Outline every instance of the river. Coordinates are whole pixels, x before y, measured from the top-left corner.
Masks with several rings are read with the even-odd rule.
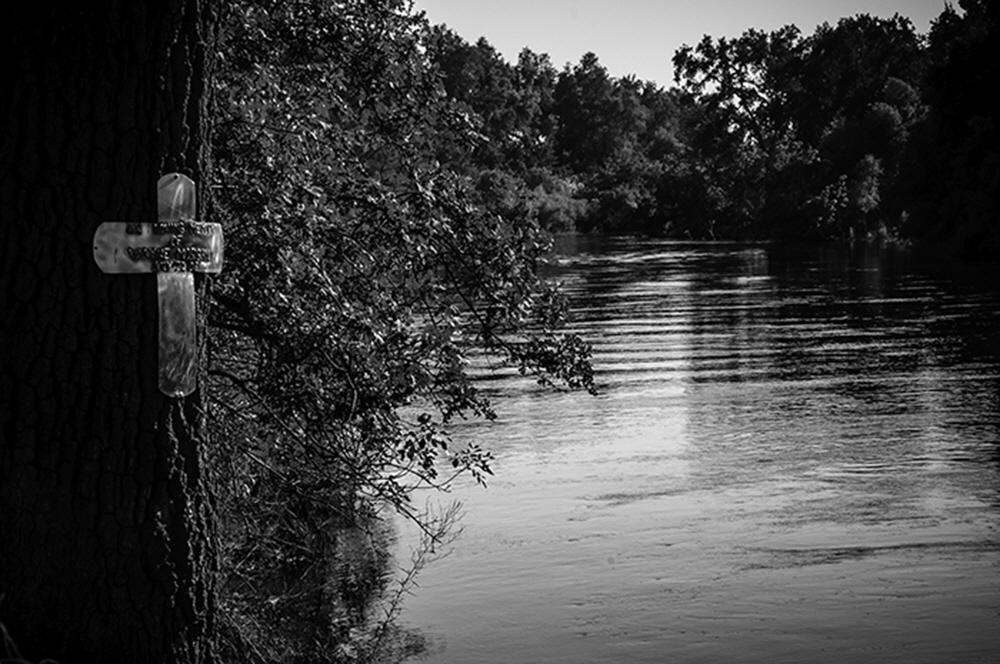
[[[402,620],[425,635],[430,645],[429,664],[700,662],[1000,662],[1000,279],[996,265],[967,266],[922,258],[907,250],[865,245],[828,245],[792,248],[730,244],[566,238],[553,271],[574,302],[574,329],[593,345],[599,396],[548,390],[512,373],[482,380],[501,416],[496,423],[469,423],[458,433],[493,450],[495,475],[486,489],[463,481],[452,494],[465,505],[464,531],[447,556],[425,568]]]

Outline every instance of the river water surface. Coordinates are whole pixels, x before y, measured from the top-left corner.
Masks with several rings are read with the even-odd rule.
[[[903,251],[868,246],[783,249],[747,245],[578,240],[564,243],[554,274],[572,297],[576,318],[572,328],[593,345],[600,395],[549,391],[511,373],[484,381],[501,417],[495,424],[470,424],[457,433],[494,450],[496,473],[487,490],[465,482],[453,494],[465,504],[464,532],[449,555],[424,569],[403,621],[428,636],[431,664],[678,662],[1000,662],[1000,279],[995,265],[972,267],[926,261]]]

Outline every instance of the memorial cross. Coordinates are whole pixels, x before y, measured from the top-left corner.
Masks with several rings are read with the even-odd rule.
[[[192,179],[178,173],[171,173],[160,178],[158,185],[158,219],[157,223],[103,222],[94,233],[94,259],[103,272],[113,274],[156,273],[158,284],[159,332],[159,389],[169,397],[183,397],[193,393],[196,383],[197,355],[194,272],[217,273],[221,271],[223,258],[223,237],[221,224],[194,221],[196,209],[196,189]]]

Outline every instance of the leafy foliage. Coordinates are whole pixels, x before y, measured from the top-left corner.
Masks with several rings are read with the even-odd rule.
[[[494,418],[490,402],[479,393],[469,371],[471,358],[479,353],[535,374],[542,382],[592,388],[589,349],[579,338],[559,334],[565,303],[537,275],[550,241],[538,224],[512,201],[483,185],[471,159],[484,141],[463,106],[448,97],[424,52],[431,32],[405,2],[248,1],[231,3],[216,90],[217,117],[214,128],[215,207],[227,230],[227,268],[213,290],[210,390],[224,491],[221,496],[227,577],[223,600],[237,624],[255,629],[230,631],[234,650],[250,656],[245,644],[280,642],[304,661],[319,661],[350,640],[371,609],[356,598],[377,596],[385,581],[384,539],[377,524],[379,506],[386,505],[419,520],[409,496],[420,487],[445,488],[458,473],[468,472],[482,482],[491,473],[489,452],[451,441],[450,426],[457,418]]]

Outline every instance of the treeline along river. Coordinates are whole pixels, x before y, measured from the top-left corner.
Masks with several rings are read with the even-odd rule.
[[[553,271],[574,301],[575,330],[593,343],[600,396],[549,391],[513,373],[482,379],[500,407],[498,423],[468,425],[459,432],[494,450],[496,475],[487,489],[463,483],[454,494],[465,503],[464,533],[449,556],[425,569],[404,620],[428,635],[432,663],[785,662],[993,662],[1000,656],[1000,288],[996,264],[969,266],[919,256],[912,251],[867,245],[784,247],[566,238]]]

